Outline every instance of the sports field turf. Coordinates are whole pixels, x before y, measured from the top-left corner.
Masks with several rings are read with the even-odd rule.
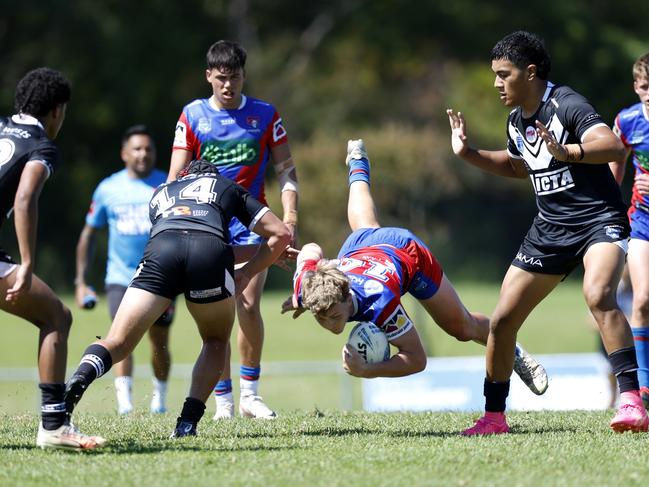
[[[470,425],[478,413],[371,414],[360,412],[359,380],[343,376],[337,363],[345,337],[328,334],[306,315],[294,321],[278,312],[284,293],[269,293],[265,298],[264,314],[267,326],[261,395],[281,414],[277,421],[263,422],[239,419],[219,425],[211,421],[212,403],[199,427],[200,437],[171,442],[167,439],[189,384],[182,365],[192,363],[200,343],[181,300],[170,343],[176,370],[170,385],[169,414],[153,417],[145,413],[150,387],[145,377],[136,381],[134,394],[137,412],[128,419],[116,416],[111,375],[95,383],[78,409],[77,422],[82,429],[107,437],[111,442],[103,452],[79,455],[62,452],[42,452],[34,447],[38,401],[35,380],[23,376],[35,365],[36,331],[29,325],[2,314],[3,339],[0,351],[0,485],[248,485],[639,485],[649,472],[642,458],[648,435],[614,435],[607,426],[613,412],[513,412],[509,418],[514,434],[489,438],[461,438],[455,434]],[[531,316],[518,337],[531,353],[592,352],[597,344],[577,281],[565,283]],[[483,351],[479,345],[456,342],[435,327],[410,301],[406,303],[432,355],[479,355]],[[74,311],[75,321],[70,342],[69,366],[75,365],[86,345],[108,328],[104,302],[91,312]],[[458,290],[469,308],[490,313],[497,299],[497,285],[458,285]],[[140,366],[148,361],[148,346],[142,343],[135,354]]]

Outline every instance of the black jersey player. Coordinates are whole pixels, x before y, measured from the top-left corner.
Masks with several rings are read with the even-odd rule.
[[[615,299],[615,292],[624,264],[629,228],[620,192],[606,163],[619,157],[624,147],[586,99],[568,87],[554,84],[548,80],[550,58],[541,39],[533,34],[519,30],[503,38],[491,51],[491,64],[501,101],[512,109],[507,122],[508,149],[497,151],[477,150],[470,147],[467,140],[466,124],[463,115],[447,109],[452,132],[452,148],[458,156],[479,168],[502,176],[531,179],[539,211],[504,278],[499,300],[492,317],[487,347],[485,384],[486,412],[464,435],[502,434],[509,430],[504,414],[513,362],[516,333],[530,312],[576,266],[583,262],[585,272],[583,285],[585,300],[597,322],[621,393],[620,408],[610,424],[615,431],[646,431],[649,421],[638,392],[637,365],[631,330]]]
[[[31,70],[17,84],[15,99],[15,115],[0,118],[0,225],[4,224],[12,211],[20,257],[19,263],[0,248],[0,309],[23,318],[39,328],[38,370],[41,394],[41,419],[37,436],[37,446],[47,448],[92,449],[103,445],[103,438],[83,435],[67,421],[64,400],[64,386],[67,355],[67,341],[72,319],[70,312],[48,285],[34,274],[36,235],[39,197],[45,182],[58,166],[58,151],[53,142],[62,126],[71,92],[70,84],[60,72],[44,67]]]
[[[235,315],[235,289],[240,292],[252,277],[269,266],[284,252],[291,238],[290,230],[269,209],[254,198],[242,187],[217,173],[216,166],[204,160],[193,160],[179,179],[160,186],[155,192],[150,202],[151,236],[137,270],[122,300],[107,337],[99,340],[87,348],[76,371],[68,382],[66,389],[66,400],[70,414],[91,381],[107,372],[112,364],[123,359],[133,350],[144,334],[178,294],[184,293],[187,306],[198,327],[203,345],[193,370],[191,387],[172,437],[196,435],[196,425],[204,413],[205,403],[223,370],[228,342]],[[234,272],[235,254],[229,242],[229,222],[234,217],[266,239],[243,267]]]

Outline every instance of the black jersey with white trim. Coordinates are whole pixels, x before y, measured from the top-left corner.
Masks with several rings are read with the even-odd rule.
[[[513,158],[523,160],[534,189],[540,217],[549,222],[561,225],[580,225],[624,215],[626,210],[620,191],[607,164],[590,164],[561,162],[552,157],[545,144],[536,132],[535,121],[540,120],[561,144],[581,143],[589,130],[605,124],[593,107],[586,99],[567,86],[557,86],[549,81],[538,110],[531,118],[523,118],[521,107],[514,108],[507,121],[508,155]]]
[[[40,162],[48,169],[48,176],[53,173],[58,163],[58,151],[55,145],[47,136],[43,127],[36,118],[24,114],[8,117],[0,117],[0,227],[12,211],[16,193],[25,164],[30,161]]]
[[[229,224],[232,217],[236,217],[251,230],[259,220],[269,209],[257,200],[244,188],[231,180],[219,174],[210,173],[197,175],[193,174],[159,186],[154,193],[149,206],[149,213],[152,224],[151,237],[165,230],[171,229],[188,230],[196,230],[214,234],[227,243],[229,239]]]

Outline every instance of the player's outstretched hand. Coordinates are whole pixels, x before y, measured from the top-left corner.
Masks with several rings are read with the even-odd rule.
[[[649,174],[645,173],[640,173],[635,176],[635,186],[637,190],[640,195],[649,195]]]
[[[366,364],[358,351],[348,344],[345,344],[342,349],[342,362],[343,368],[347,374],[358,377],[365,377]]]
[[[275,265],[283,270],[290,272],[292,271],[291,264],[296,260],[298,255],[300,251],[296,249],[291,246],[287,246],[283,253],[280,255],[274,264]]]
[[[447,109],[446,112],[449,118],[449,122],[451,130],[451,140],[453,152],[460,157],[464,155],[469,150],[466,131],[466,123],[463,114],[460,112],[455,112],[451,109]]]
[[[288,312],[293,311],[292,318],[295,319],[307,310],[298,306],[294,301],[294,295],[290,295],[282,304],[281,309],[281,315]]]
[[[548,150],[553,157],[559,161],[566,161],[568,157],[568,151],[566,147],[558,142],[555,137],[553,133],[549,131],[547,127],[544,124],[537,120],[536,123],[537,130],[537,134],[545,143]]]
[[[17,269],[14,285],[6,291],[6,296],[5,298],[7,302],[16,302],[22,294],[30,290],[32,281],[32,273],[31,269],[20,264]]]

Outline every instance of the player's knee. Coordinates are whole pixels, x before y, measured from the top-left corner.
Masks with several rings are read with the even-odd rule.
[[[613,289],[607,286],[590,286],[589,288],[584,290],[584,295],[587,305],[591,312],[595,314],[611,310],[616,307],[616,303]]]
[[[633,313],[642,316],[644,320],[649,319],[649,295],[639,295],[634,295],[633,308]]]

